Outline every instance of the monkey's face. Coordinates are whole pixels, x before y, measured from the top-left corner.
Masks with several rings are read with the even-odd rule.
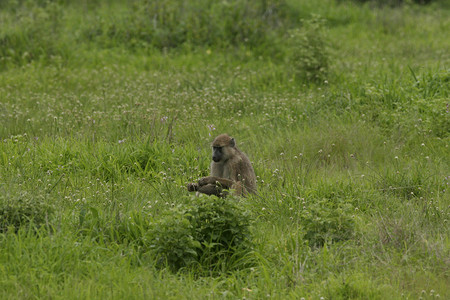
[[[233,151],[235,146],[235,142],[234,138],[232,138],[225,134],[221,134],[223,135],[220,135],[213,141],[212,146],[213,150],[212,157],[213,161],[217,163],[222,162],[226,162],[229,158],[233,156],[234,152]]]
[[[213,150],[212,157],[213,161],[217,163],[224,159],[224,147],[219,147],[213,146]]]

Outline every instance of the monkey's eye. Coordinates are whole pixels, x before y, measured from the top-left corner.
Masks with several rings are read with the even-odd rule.
[[[213,147],[213,152],[216,153],[220,153],[218,154],[222,153],[222,147]]]

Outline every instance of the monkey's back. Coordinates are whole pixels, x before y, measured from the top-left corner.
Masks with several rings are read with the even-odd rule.
[[[249,159],[246,154],[237,149],[236,149],[239,154],[239,160],[237,163],[237,178],[233,178],[234,180],[238,180],[243,182],[247,192],[252,193],[256,193],[257,188],[256,183],[256,177],[253,166],[252,165]]]

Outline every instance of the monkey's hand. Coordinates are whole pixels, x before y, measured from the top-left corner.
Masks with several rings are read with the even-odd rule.
[[[188,191],[192,192],[193,191],[197,191],[199,187],[198,183],[188,183],[187,186]]]

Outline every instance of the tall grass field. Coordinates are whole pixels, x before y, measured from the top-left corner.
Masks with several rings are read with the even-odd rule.
[[[450,3],[445,0],[227,0],[157,1],[145,0],[1,0],[0,5],[0,299],[450,299]],[[242,197],[217,198],[188,192],[185,185],[209,174],[212,139],[223,132],[234,137],[239,148],[249,156],[257,176],[258,194]]]

